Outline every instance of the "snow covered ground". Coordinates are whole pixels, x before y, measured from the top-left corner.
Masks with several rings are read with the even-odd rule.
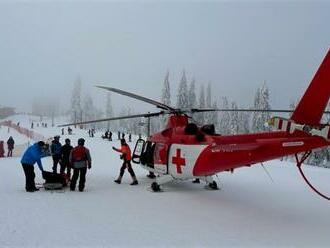
[[[294,164],[277,160],[265,164],[273,179],[274,184],[259,165],[238,170],[233,174],[228,173],[218,174],[222,189],[218,191],[205,190],[203,184],[197,185],[188,182],[175,182],[165,185],[163,193],[153,193],[147,190],[152,180],[146,178],[147,172],[134,164],[134,168],[139,180],[139,186],[130,186],[131,179],[126,171],[122,185],[115,184],[113,180],[117,177],[121,163],[118,153],[113,152],[111,146],[120,146],[117,140],[111,142],[102,140],[99,133],[95,138],[88,138],[86,131],[74,130],[75,135],[70,136],[74,144],[80,136],[86,138],[86,147],[90,148],[93,161],[92,169],[87,173],[86,192],[71,192],[67,190],[55,192],[41,190],[34,193],[26,193],[24,189],[24,176],[19,157],[0,159],[0,247],[156,247],[257,247],[281,246],[300,247],[329,247],[330,239],[330,203],[322,199],[310,191],[300,177]],[[318,185],[330,193],[330,170],[305,166],[306,174],[317,181]],[[60,128],[40,128],[36,130],[47,137],[56,134],[60,134]],[[43,163],[45,168],[51,170],[51,158],[44,158]],[[35,170],[37,175],[36,182],[44,182],[36,165]],[[67,136],[61,136],[62,143]],[[20,135],[12,133],[15,138]],[[134,142],[130,143],[132,150]]]

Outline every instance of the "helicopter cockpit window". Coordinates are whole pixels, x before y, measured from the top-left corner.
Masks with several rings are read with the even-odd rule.
[[[190,123],[185,127],[185,131],[184,129],[186,135],[196,135],[198,132],[198,128],[196,124],[194,123]]]
[[[205,125],[201,127],[201,131],[207,135],[215,135],[215,126],[212,124],[208,124],[210,125]]]

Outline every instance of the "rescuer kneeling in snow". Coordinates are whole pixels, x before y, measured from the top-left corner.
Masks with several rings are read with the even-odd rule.
[[[112,149],[118,152],[122,153],[121,158],[124,161],[122,166],[120,170],[120,174],[118,178],[114,181],[119,184],[121,183],[121,180],[124,174],[125,169],[127,168],[133,180],[133,182],[129,185],[137,185],[138,183],[137,179],[133,170],[131,166],[131,152],[130,148],[126,142],[125,139],[121,139],[121,149],[118,149],[114,147],[112,147]]]
[[[26,184],[25,188],[27,192],[32,192],[40,190],[35,186],[35,181],[34,164],[37,163],[40,170],[43,172],[43,167],[41,162],[41,158],[46,154],[44,154],[45,144],[43,141],[38,141],[40,142],[36,143],[28,148],[25,152],[21,160],[21,164],[22,164],[25,175],[26,180]]]

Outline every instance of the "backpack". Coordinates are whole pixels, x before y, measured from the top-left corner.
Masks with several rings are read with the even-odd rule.
[[[79,146],[75,147],[72,151],[72,158],[73,162],[78,162],[87,160],[86,148],[82,146]]]

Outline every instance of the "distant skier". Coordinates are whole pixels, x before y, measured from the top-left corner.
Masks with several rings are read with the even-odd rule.
[[[118,149],[114,147],[112,147],[112,149],[118,152],[122,153],[122,155],[120,156],[123,160],[123,164],[120,170],[120,174],[119,177],[113,182],[120,184],[126,168],[127,168],[133,180],[133,182],[129,185],[137,185],[138,183],[137,179],[133,170],[131,166],[131,152],[130,148],[126,142],[125,139],[121,139],[121,149]]]
[[[83,138],[79,138],[81,139],[78,139],[78,146],[77,146],[71,151],[70,156],[70,162],[74,170],[70,186],[70,190],[73,191],[75,190],[77,180],[80,174],[79,184],[79,188],[78,186],[80,192],[84,191],[87,169],[91,169],[91,158],[90,153],[88,149],[84,147],[85,140]]]
[[[15,144],[14,140],[12,136],[11,135],[7,141],[7,145],[8,151],[7,157],[12,157],[12,153],[14,148],[14,144]]]
[[[117,135],[118,133],[118,140],[120,140],[120,132],[118,131]]]
[[[110,141],[112,141],[112,135],[113,135],[111,131],[110,130],[108,134],[109,140]]]
[[[67,175],[70,180],[71,174],[70,156],[71,151],[73,148],[70,143],[71,143],[70,139],[66,138],[68,139],[65,139],[65,146],[64,144],[61,148],[61,156],[60,169],[60,173],[63,174],[65,173],[65,168],[67,171]]]
[[[43,171],[43,167],[41,162],[41,158],[42,158],[44,154],[45,144],[43,141],[38,141],[40,142],[36,143],[28,148],[25,152],[21,160],[21,162],[24,172],[26,180],[25,188],[27,192],[32,192],[40,190],[35,186],[35,181],[34,164],[37,163],[39,168],[42,173]]]
[[[31,125],[31,129],[35,128],[34,127],[34,123],[32,121]]]
[[[122,133],[122,135],[121,139],[125,139],[125,133]]]
[[[133,141],[131,140],[132,136],[130,132],[129,135],[129,142]]]
[[[55,136],[53,142],[52,140],[51,149],[51,153],[53,160],[53,165],[52,169],[54,173],[57,173],[57,166],[61,158],[61,148],[62,146],[60,142],[59,143],[60,136],[56,135],[58,136]]]

